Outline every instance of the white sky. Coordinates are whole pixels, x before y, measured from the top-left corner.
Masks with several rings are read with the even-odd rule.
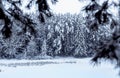
[[[76,0],[58,0],[58,1],[54,6],[51,2],[51,0],[48,0],[48,3],[50,7],[53,12],[54,13],[58,13],[56,14],[60,13],[64,14],[67,13],[71,13],[72,14],[77,13],[78,14],[83,8],[85,6],[88,4],[89,4],[90,0],[80,0],[82,1]],[[29,2],[29,0],[23,0],[24,2],[23,1],[23,6],[20,8],[23,9],[24,12],[34,13],[33,12],[35,13],[37,11],[37,7],[34,2],[31,8],[31,10],[29,10],[26,8],[25,7]],[[118,10],[119,9],[112,8],[112,10],[110,10],[116,14],[113,15],[117,15],[118,13],[117,14]],[[109,0],[110,4],[112,1],[118,2],[120,0]],[[97,0],[101,2],[100,3],[104,2],[106,0]],[[5,5],[7,6],[6,3]]]
[[[82,7],[86,5],[86,3],[82,3],[77,0],[58,0],[60,1],[55,4],[57,5],[51,5],[53,4],[49,3],[51,8],[53,11],[53,12],[58,13],[62,13],[62,14],[66,13],[70,13],[74,14],[75,13],[79,13]]]
[[[56,3],[56,5],[53,5],[49,2],[49,4],[54,13],[54,12],[58,14],[59,13],[65,14],[65,13],[71,13],[71,14],[77,13],[78,14],[83,9],[83,7],[90,3],[90,0],[81,0],[80,2],[79,0],[58,0],[60,2]],[[118,12],[118,9],[115,9],[113,6],[110,11],[115,13],[115,14],[119,14],[117,13]],[[112,1],[114,1],[118,3],[119,0],[109,0],[109,3],[111,3]],[[101,5],[103,2],[107,0],[98,0]],[[50,1],[50,0],[49,0]]]
[[[48,3],[50,7],[53,12],[58,14],[59,13],[66,14],[64,13],[69,13],[74,14],[75,13],[79,13],[82,7],[86,5],[86,3],[82,3],[77,0],[58,0],[58,2],[57,3],[53,5],[51,2],[51,0],[48,0]],[[22,5],[21,9],[24,9],[24,12],[32,12],[30,13],[35,12],[37,12],[34,10],[37,10],[37,6],[35,4],[34,6],[34,2],[32,6],[33,6],[31,9],[31,10],[26,9],[25,6],[28,4],[29,0],[25,0],[23,3],[23,7]],[[87,3],[89,3],[88,1]],[[82,5],[82,6],[81,7],[81,5]]]

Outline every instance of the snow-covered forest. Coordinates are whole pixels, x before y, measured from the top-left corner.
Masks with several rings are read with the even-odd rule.
[[[10,38],[6,39],[2,38],[2,34],[1,37],[0,43],[1,47],[0,46],[1,50],[0,49],[1,54],[0,57],[3,58],[14,59],[12,58],[21,59],[27,59],[38,58],[42,58],[45,56],[49,56],[53,57],[58,56],[66,56],[79,57],[83,57],[92,56],[94,53],[92,47],[89,46],[93,45],[97,45],[101,39],[105,40],[106,39],[109,37],[110,37],[110,31],[109,27],[101,27],[98,32],[92,32],[88,31],[85,25],[85,19],[80,15],[76,15],[67,14],[63,15],[54,15],[53,17],[47,18],[45,23],[38,23],[38,24],[34,26],[34,28],[36,32],[35,35],[37,36],[31,36],[29,32],[23,33],[22,32],[22,24],[16,22],[12,27],[12,35]],[[38,19],[32,18],[35,20],[37,20]],[[37,22],[39,21],[35,21]]]
[[[87,21],[92,20],[90,19],[86,19],[84,10],[77,14],[65,13],[67,14],[55,14],[51,12],[52,14],[52,16],[50,17],[44,14],[41,17],[41,19],[37,18],[37,17],[39,14],[37,10],[36,13],[27,12],[21,12],[25,9],[19,8],[19,6],[24,6],[16,3],[15,6],[13,3],[12,5],[10,1],[3,1],[3,5],[8,4],[8,6],[6,6],[5,5],[4,10],[8,10],[5,13],[10,19],[12,23],[8,30],[4,31],[5,29],[3,20],[1,20],[1,26],[0,28],[2,33],[0,35],[0,58],[5,59],[38,59],[48,57],[62,56],[63,57],[89,57],[94,55],[96,46],[99,46],[101,40],[105,41],[110,39],[112,34],[111,35],[112,30],[110,28],[110,24],[106,25],[100,26],[97,31],[93,31],[89,30],[89,27],[87,27]],[[15,13],[17,13],[19,17],[20,16],[18,19],[15,17]],[[114,16],[116,21],[118,18],[116,15]],[[11,6],[12,6],[12,8],[8,7]],[[85,6],[82,7],[82,8],[83,9]],[[27,9],[28,11],[30,10],[28,9]],[[26,20],[24,19],[27,19],[27,22]],[[23,3],[22,1],[21,4]],[[25,7],[25,2],[24,5]],[[15,9],[16,11],[13,10]],[[18,9],[18,13],[17,11]]]
[[[92,70],[93,73],[92,67],[89,68],[90,65],[88,61],[91,61],[93,65],[93,63],[97,64],[101,62],[106,60],[110,60],[108,64],[109,68],[115,73],[116,73],[112,68],[115,66],[118,67],[120,66],[120,31],[120,25],[119,21],[120,15],[120,1],[118,0],[74,0],[76,1],[71,0],[67,2],[67,0],[66,1],[62,0],[24,0],[0,0],[0,57],[1,61],[0,63],[0,67],[6,68],[10,65],[14,67],[25,65],[32,66],[31,64],[35,65],[35,66],[35,70],[40,68],[36,66],[46,65],[46,63],[49,67],[49,64],[55,65],[57,66],[58,65],[61,69],[65,64],[65,67],[70,67],[71,63],[72,65],[73,63],[73,69],[77,69],[74,66],[82,65],[85,69],[84,65],[88,66],[88,71]],[[84,76],[80,76],[80,77],[78,75],[74,78],[78,78],[83,77],[87,78],[89,77]],[[110,77],[111,76],[105,75],[107,76],[102,76],[106,78]],[[111,65],[110,61],[115,65],[111,67]],[[4,72],[2,75],[0,72],[0,75],[4,77]],[[93,75],[95,76],[91,78],[96,78],[97,76]],[[64,61],[64,59],[66,59],[69,61]],[[101,68],[99,72],[102,70],[105,71]],[[115,77],[111,75],[112,77],[110,78],[114,78]],[[104,62],[102,67],[104,68]],[[1,72],[5,70],[1,69]],[[85,58],[89,58],[90,59],[85,59]],[[47,59],[48,60],[43,60],[43,59]],[[28,67],[27,71],[30,68]],[[54,66],[52,67],[54,70]],[[80,71],[79,69],[76,71]],[[63,66],[60,65],[63,64]],[[8,71],[10,71],[9,68]],[[75,73],[72,74],[75,75]],[[77,62],[82,62],[80,63]]]

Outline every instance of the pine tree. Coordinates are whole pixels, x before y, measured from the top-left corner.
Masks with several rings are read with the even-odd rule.
[[[32,19],[31,19],[29,15],[25,15],[21,9],[20,8],[21,4],[22,6],[22,0],[16,0],[18,1],[10,0],[5,0],[13,7],[8,7],[10,8],[6,10],[4,6],[3,7],[4,0],[0,0],[0,20],[3,20],[5,24],[4,25],[3,29],[1,31],[4,37],[5,38],[9,38],[12,34],[12,30],[11,32],[12,26],[12,21],[14,21],[10,19],[13,18],[24,25],[23,28],[23,33],[26,33],[28,30],[30,34],[31,32],[31,35],[35,36],[36,32],[35,28],[34,30],[34,25],[36,25]],[[50,11],[48,10],[50,9],[48,4],[47,1],[48,0],[37,0],[36,3],[37,6],[38,4],[39,17],[41,22],[45,22],[45,20],[44,13],[47,17],[51,17],[52,15]],[[27,6],[29,8],[30,8],[33,1],[34,0],[31,0]],[[57,0],[52,0],[53,3],[57,2]]]
[[[110,9],[108,8],[114,4],[115,5],[114,1],[112,4],[107,3],[110,1],[109,0],[105,1],[104,2],[101,6],[96,8],[97,9],[91,8],[93,9],[89,8],[93,6],[93,5],[86,6],[84,10],[85,10],[88,15],[92,14],[92,15],[91,17],[95,19],[91,20],[91,19],[89,20],[93,22],[91,24],[86,24],[89,25],[90,29],[94,30],[92,29],[98,30],[98,27],[103,25],[107,25],[110,24],[112,30],[113,28],[114,32],[112,33],[112,37],[106,42],[101,40],[101,41],[100,45],[97,45],[96,52],[97,52],[93,58],[92,61],[96,62],[100,61],[98,60],[102,58],[108,59],[112,59],[111,60],[115,59],[119,64],[120,59],[119,58],[119,53],[118,49],[120,48],[119,45],[118,40],[119,42],[120,35],[119,26],[117,20],[115,20],[112,14],[108,13],[108,11],[106,10]],[[91,2],[94,2],[94,5],[97,4],[96,0],[91,0]],[[90,12],[90,14],[87,13]],[[89,23],[89,21],[87,22]],[[96,12],[93,12],[94,11]]]

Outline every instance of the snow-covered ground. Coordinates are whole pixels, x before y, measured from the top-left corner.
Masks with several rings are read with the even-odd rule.
[[[107,62],[103,62],[102,64],[95,66],[90,62],[90,58],[81,59],[67,58],[63,58],[61,59],[57,59],[41,60],[32,60],[34,61],[24,60],[19,61],[17,60],[1,60],[0,63],[0,70],[1,70],[0,74],[0,78],[120,78],[118,75],[118,70],[116,69],[114,69],[114,65],[110,64],[112,63]]]

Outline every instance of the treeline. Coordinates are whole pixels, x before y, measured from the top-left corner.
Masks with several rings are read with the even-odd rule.
[[[94,52],[95,54],[94,50],[96,47],[96,45],[99,45],[101,41],[106,40],[108,40],[111,35],[110,33],[111,31],[109,27],[110,26],[102,26],[96,31],[90,31],[86,26],[86,21],[84,17],[81,14],[77,15],[66,14],[64,15],[55,15],[49,18],[46,18],[46,19],[45,23],[41,23],[35,18],[31,16],[36,24],[34,27],[35,31],[35,36],[32,36],[31,34],[32,32],[27,31],[26,33],[22,33],[23,31],[22,26],[24,25],[16,20],[14,20],[12,28],[12,35],[10,38],[6,39],[3,38],[2,34],[0,34],[0,58],[3,59],[39,59],[43,58],[60,56],[63,57],[88,57],[93,56]],[[1,20],[1,27],[3,22]]]

